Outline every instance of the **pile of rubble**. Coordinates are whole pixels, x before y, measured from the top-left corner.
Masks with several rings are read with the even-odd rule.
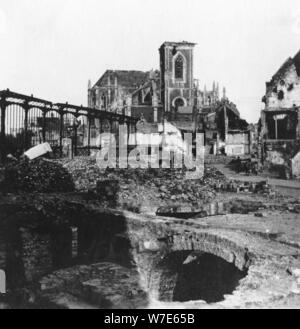
[[[265,180],[258,182],[253,182],[234,180],[230,180],[225,177],[220,171],[213,167],[206,167],[205,172],[203,179],[203,183],[210,186],[217,192],[245,193],[251,193],[262,194],[268,196],[275,196],[276,193],[272,187],[267,183],[269,182]]]
[[[144,208],[151,208],[155,211],[160,208],[169,207],[183,207],[183,209],[191,209],[189,212],[197,211],[212,202],[218,192],[245,193],[260,193],[267,196],[276,194],[266,182],[252,183],[228,180],[220,171],[213,167],[206,166],[202,179],[194,179],[190,180],[186,179],[186,171],[181,169],[111,169],[101,170],[97,165],[95,159],[87,158],[77,158],[73,160],[63,160],[63,166],[70,174],[78,191],[88,192],[93,199],[99,199],[104,206],[121,208],[136,212],[140,212]],[[206,212],[210,213],[215,211],[205,209]]]
[[[212,167],[206,166],[205,168],[204,175],[202,179],[202,183],[211,187],[215,189],[219,186],[225,186],[228,182],[226,176],[214,167]]]
[[[160,216],[169,217],[181,218],[185,219],[192,218],[203,218],[211,216],[230,214],[243,214],[254,213],[258,211],[266,210],[266,206],[262,202],[256,201],[252,201],[240,199],[235,199],[226,202],[214,201],[204,205],[200,208],[188,207],[163,207],[159,208],[156,214]]]
[[[57,160],[36,159],[31,161],[24,160],[10,164],[6,167],[3,175],[4,179],[1,184],[6,192],[19,192],[62,193],[75,191],[84,193],[87,202],[96,202],[105,207],[125,209],[135,212],[154,212],[163,207],[182,207],[192,209],[186,213],[201,210],[208,214],[214,214],[214,206],[209,210],[206,206],[212,204],[218,192],[245,193],[261,193],[268,196],[274,193],[267,182],[254,183],[230,181],[219,171],[215,168],[206,166],[203,177],[196,179],[187,179],[186,170],[180,169],[99,169],[95,159],[87,157],[82,158]]]
[[[103,173],[97,184],[96,192],[99,198],[104,202],[106,202],[111,206],[124,208],[135,212],[140,212],[142,208],[147,208],[155,211],[159,206],[180,204],[184,206],[191,205],[197,207],[212,200],[215,196],[213,189],[205,185],[202,180],[188,180],[184,179],[184,172],[179,170],[155,169],[144,170],[142,169],[130,169],[126,170],[108,170]]]
[[[254,193],[261,194],[267,196],[274,196],[276,195],[276,191],[269,185],[267,181],[255,182],[244,182],[232,180],[231,180],[224,183],[216,182],[213,186],[216,191],[239,193]]]
[[[1,190],[8,192],[37,192],[41,193],[62,192],[70,192],[74,191],[74,185],[70,174],[59,164],[53,161],[40,158],[31,161],[24,159],[18,162],[12,162],[5,167],[2,175]]]
[[[75,159],[65,159],[57,160],[57,163],[61,165],[71,176],[77,191],[86,192],[97,187],[97,181],[103,176],[103,172],[97,165],[95,159],[88,157],[79,157]]]
[[[92,158],[82,157],[70,160],[69,159],[59,160],[59,162],[70,174],[78,191],[87,191],[91,189],[96,188],[98,180],[104,180],[108,178],[108,176],[127,181],[132,180],[143,184],[148,181],[154,181],[155,184],[159,184],[164,180],[185,180],[186,174],[186,170],[182,169],[110,169],[104,170],[99,168],[96,163],[96,160]],[[221,172],[214,168],[206,167],[204,175],[201,180],[196,180],[203,185],[212,186],[216,183],[226,183],[226,177]]]
[[[71,160],[68,159],[58,160],[58,163],[60,163],[72,177],[77,191],[86,192],[97,187],[97,182],[103,180],[114,178],[123,182],[134,181],[141,184],[151,180],[160,180],[177,178],[179,180],[185,177],[185,170],[157,169],[108,169],[100,169],[97,164],[95,159],[86,157],[79,157]]]
[[[110,207],[116,207],[133,211],[138,212],[143,208],[147,208],[155,211],[160,206],[180,204],[184,206],[191,205],[197,207],[208,202],[215,197],[215,192],[211,184],[218,179],[225,179],[221,173],[215,170],[206,170],[204,176],[200,179],[194,179],[190,180],[186,179],[186,170],[182,169],[109,169],[103,170],[98,167],[95,159],[82,157],[71,160],[60,160],[63,166],[71,175],[77,191],[83,192],[87,192],[91,198],[100,200],[102,205]]]

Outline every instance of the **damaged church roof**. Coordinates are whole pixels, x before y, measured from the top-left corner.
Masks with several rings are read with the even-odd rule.
[[[152,81],[150,80],[154,80],[155,81],[157,90],[156,91],[159,97],[160,93],[159,94],[160,89],[160,71],[156,70],[157,71],[152,71],[152,77],[151,75],[151,71],[149,72],[147,81],[144,82],[144,84],[140,85],[137,89],[133,91],[132,96],[136,95],[137,94],[142,90],[146,89],[147,88],[151,88],[152,86]]]
[[[173,44],[180,45],[184,44],[187,45],[196,45],[196,43],[186,41],[176,42],[167,41],[162,44],[167,45],[175,45]]]
[[[184,45],[189,46],[194,46],[198,44],[186,41],[178,42],[173,42],[167,41],[163,43],[160,48],[164,47],[165,46],[186,46]]]
[[[117,77],[117,82],[120,86],[131,89],[136,88],[144,84],[149,78],[149,72],[138,71],[134,70],[107,70],[98,81],[93,88],[98,87],[107,87],[108,85],[108,78],[110,78],[110,84],[114,86],[115,80]]]

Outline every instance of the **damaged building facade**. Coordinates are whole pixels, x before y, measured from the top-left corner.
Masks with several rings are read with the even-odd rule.
[[[266,95],[262,98],[266,108],[261,112],[261,126],[262,160],[269,167],[283,166],[289,168],[294,176],[300,176],[300,162],[299,158],[300,144],[300,50],[296,56],[287,60],[274,75],[270,82],[266,82]]]
[[[206,141],[206,152],[210,154],[226,154],[232,156],[237,156],[249,154],[251,150],[251,132],[248,128],[247,122],[241,119],[237,107],[226,96],[225,87],[221,98],[219,84],[214,82],[211,91],[204,87],[204,91],[199,89],[199,80],[194,79],[194,53],[195,43],[183,41],[184,42],[164,42],[159,49],[160,71],[154,70],[148,72],[134,71],[119,71],[107,70],[93,87],[89,81],[88,94],[88,101],[89,107],[120,113],[138,118],[152,126],[150,130],[159,132],[159,124],[163,123],[174,126],[182,133],[203,133]]]
[[[200,118],[201,130],[205,133],[206,147],[206,152],[209,154],[222,154],[230,156],[239,156],[246,155],[251,153],[252,137],[252,132],[247,122],[240,118],[240,114],[235,104],[229,101],[226,95],[225,89],[223,90],[223,98],[214,103],[203,107],[200,113]]]

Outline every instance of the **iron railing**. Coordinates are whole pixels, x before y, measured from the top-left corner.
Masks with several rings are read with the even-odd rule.
[[[55,152],[58,156],[62,156],[63,142],[64,138],[70,138],[72,141],[74,155],[80,154],[89,155],[90,149],[96,147],[96,139],[102,132],[107,131],[117,134],[119,125],[127,125],[129,133],[135,131],[138,119],[130,116],[125,115],[125,109],[123,109],[123,114],[120,114],[86,107],[60,103],[53,103],[49,101],[13,92],[9,90],[0,91],[0,161],[3,162],[8,154],[19,156],[26,150],[41,143],[46,142],[50,143]]]

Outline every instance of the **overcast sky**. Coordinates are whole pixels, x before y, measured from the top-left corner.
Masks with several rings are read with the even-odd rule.
[[[0,89],[9,88],[17,92],[30,94],[56,102],[66,102],[87,105],[87,83],[90,78],[93,83],[108,69],[124,69],[147,70],[159,68],[158,48],[165,41],[189,41],[196,42],[194,76],[200,80],[200,85],[210,87],[215,80],[226,86],[230,99],[237,104],[242,116],[251,122],[258,120],[262,106],[261,99],[265,91],[265,83],[288,57],[295,55],[300,48],[300,0],[294,0],[128,0],[0,0]]]

